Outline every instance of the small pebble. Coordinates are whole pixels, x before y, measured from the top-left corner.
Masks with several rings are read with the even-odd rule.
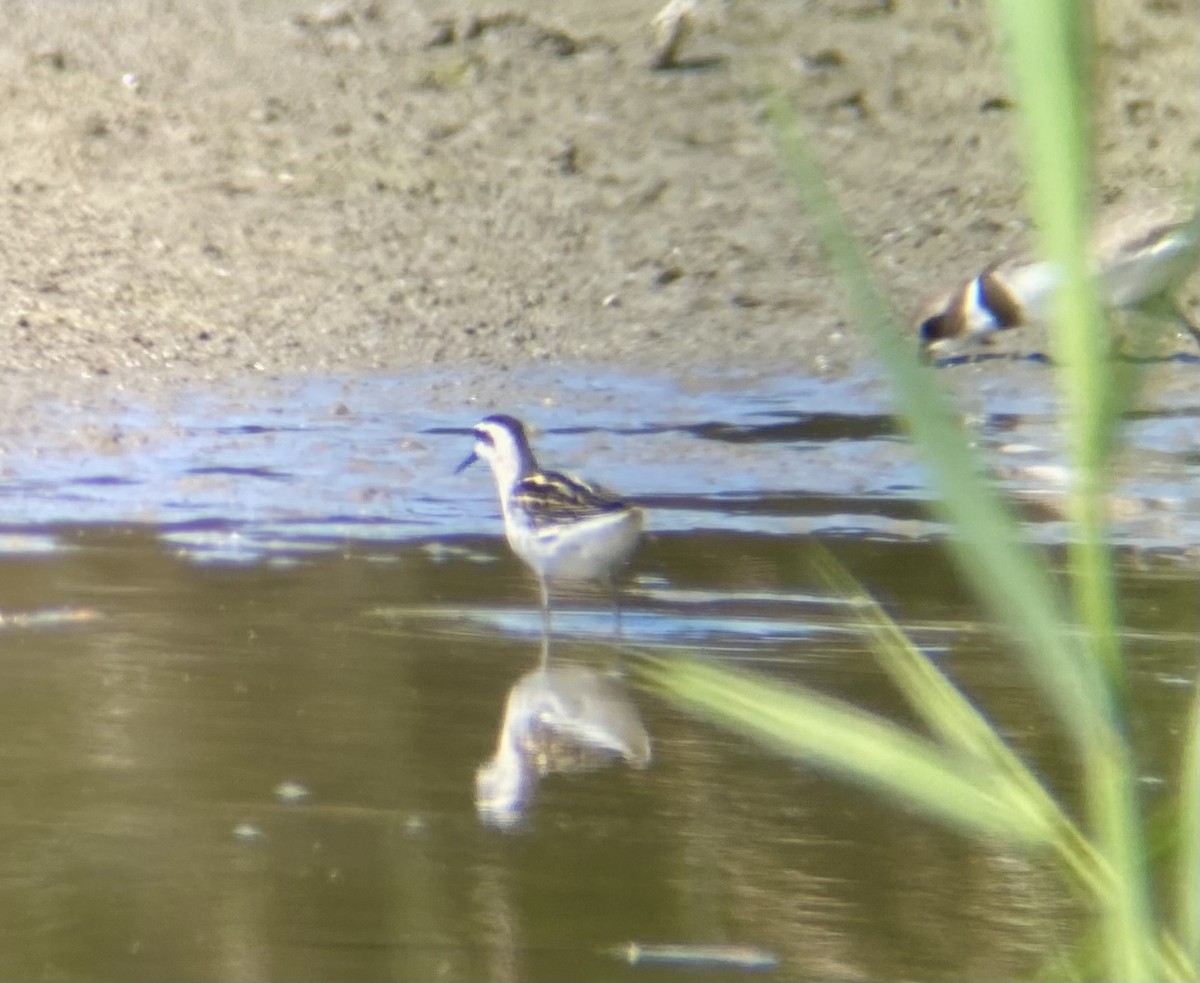
[[[651,21],[652,37],[650,66],[655,69],[669,69],[677,66],[680,49],[694,28],[696,0],[670,0]]]

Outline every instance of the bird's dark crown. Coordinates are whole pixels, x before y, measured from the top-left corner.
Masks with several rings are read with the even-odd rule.
[[[526,442],[526,435],[524,426],[522,422],[514,417],[506,414],[495,414],[487,417],[480,421],[481,424],[488,424],[500,427],[508,431],[518,437],[522,442]]]

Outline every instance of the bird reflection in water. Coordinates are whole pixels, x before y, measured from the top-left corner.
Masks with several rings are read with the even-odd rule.
[[[506,828],[519,824],[535,795],[539,780],[552,773],[571,774],[599,769],[622,759],[631,767],[644,769],[651,761],[651,741],[620,675],[600,672],[580,665],[552,666],[544,656],[540,666],[521,677],[510,689],[494,756],[476,772],[476,809],[485,824]]]

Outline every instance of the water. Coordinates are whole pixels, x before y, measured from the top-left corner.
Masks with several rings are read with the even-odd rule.
[[[252,390],[178,394],[152,404],[124,394],[81,406],[30,406],[54,428],[5,438],[0,476],[0,976],[33,978],[412,979],[757,979],[994,978],[1032,974],[1071,936],[1073,914],[1051,871],[1018,855],[978,846],[876,798],[789,763],[634,690],[620,690],[651,742],[649,762],[560,762],[502,823],[475,810],[475,770],[494,754],[509,692],[538,662],[537,587],[501,541],[492,486],[485,470],[453,476],[476,418],[503,408],[548,428],[535,438],[546,460],[613,485],[650,506],[649,532],[624,591],[626,636],[641,646],[690,646],[907,720],[907,710],[873,665],[843,605],[822,593],[805,564],[805,543],[826,544],[962,683],[1064,797],[1075,798],[1074,765],[1045,708],[978,613],[940,544],[943,530],[924,513],[922,475],[891,422],[879,384],[711,375],[688,380],[543,372],[497,401],[471,399],[470,384],[447,376],[266,381]],[[1146,789],[1170,789],[1199,635],[1196,404],[1168,379],[1134,420],[1116,527]],[[941,374],[962,398],[981,442],[1059,567],[1064,531],[1054,509],[1061,458],[1051,425],[1044,370],[1025,377]],[[559,599],[555,661],[618,687],[606,599],[586,593]],[[672,948],[630,967],[629,942]]]

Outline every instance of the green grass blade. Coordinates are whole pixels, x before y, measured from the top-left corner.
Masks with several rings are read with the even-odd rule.
[[[1176,915],[1178,940],[1194,973],[1200,966],[1200,687],[1191,711],[1182,765],[1179,805],[1180,814],[1177,831],[1180,853],[1178,868]]]
[[[1040,811],[1052,818],[1056,831],[1053,846],[1061,862],[1084,892],[1097,897],[1108,889],[1108,871],[1082,832],[975,705],[931,662],[849,572],[824,548],[815,546],[812,563],[833,594],[851,602],[859,625],[866,629],[874,657],[932,733],[949,747],[967,756],[981,758],[1017,784],[1031,800],[1038,800]]]
[[[1067,629],[1066,609],[1046,570],[1022,544],[1016,520],[979,471],[978,463],[940,390],[932,370],[918,362],[915,337],[904,338],[893,328],[889,311],[881,299],[845,221],[833,201],[793,117],[777,97],[770,103],[783,158],[792,173],[798,190],[845,285],[855,321],[868,332],[889,380],[897,407],[914,440],[927,473],[936,509],[955,531],[951,542],[962,569],[1001,626],[1018,641],[1026,666],[1077,741],[1084,747],[1104,724],[1103,678]]]
[[[1117,605],[1106,528],[1107,465],[1116,434],[1116,409],[1107,326],[1089,271],[1086,244],[1090,213],[1091,164],[1090,99],[1091,67],[1090,5],[1078,0],[1045,3],[1028,0],[996,0],[995,6],[1008,42],[1021,109],[1030,196],[1047,257],[1063,269],[1052,338],[1059,366],[1057,377],[1064,396],[1073,474],[1071,509],[1076,534],[1070,548],[1072,583],[1077,613],[1087,632],[1092,660],[1103,674],[1105,684],[1089,694],[1101,718],[1092,739],[1083,745],[1089,813],[1099,851],[1113,872],[1112,889],[1102,901],[1107,974],[1122,979],[1150,979],[1158,974],[1148,870],[1132,755],[1118,722],[1124,718],[1125,677],[1117,630]]]
[[[666,659],[644,654],[634,666],[645,685],[716,721],[798,759],[853,782],[890,794],[911,808],[966,831],[1028,845],[1049,845],[1055,833],[1054,817],[1046,814],[1042,802],[1026,796],[1015,782],[987,763],[945,750],[877,716],[825,696],[689,658]]]
[[[871,648],[878,662],[936,737],[967,755],[998,761],[1004,758],[996,746],[997,742],[1006,747],[980,712],[913,643],[853,576],[823,547],[816,545],[811,548],[813,566],[832,594],[851,603],[857,624],[867,630]]]
[[[1116,606],[1106,534],[1107,467],[1118,425],[1118,390],[1114,384],[1109,327],[1090,273],[1087,245],[1091,215],[1090,114],[1090,6],[1074,0],[1058,0],[1051,4],[1014,0],[996,0],[996,8],[1008,39],[1019,96],[1031,204],[1038,223],[1045,255],[1064,271],[1051,335],[1059,368],[1055,376],[1064,395],[1073,480],[1071,508],[1077,531],[1071,554],[1074,590],[1078,613],[1091,632],[1094,649],[1114,694],[1124,693],[1123,672],[1116,631]]]

